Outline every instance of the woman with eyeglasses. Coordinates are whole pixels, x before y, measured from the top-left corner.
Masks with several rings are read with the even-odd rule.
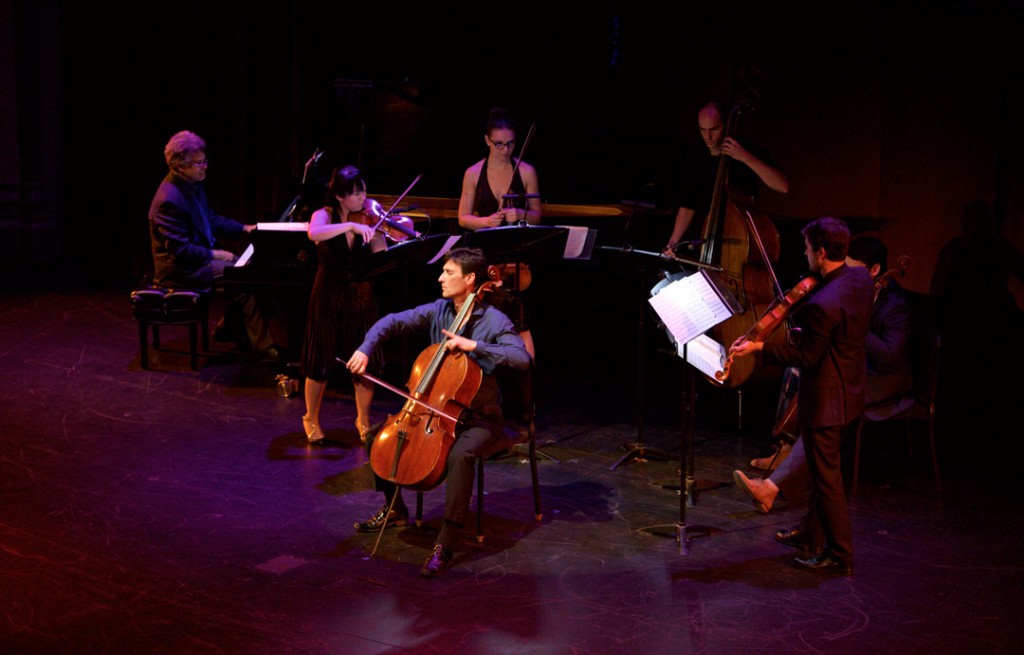
[[[470,231],[516,224],[540,224],[542,212],[537,172],[533,166],[512,156],[517,144],[515,126],[504,109],[496,108],[490,111],[485,127],[484,140],[489,152],[485,158],[469,167],[464,174],[458,213],[460,227]],[[532,358],[535,353],[525,305],[522,299],[524,265],[498,264],[497,269],[518,273],[518,287],[504,293],[506,302],[493,301],[512,319]]]

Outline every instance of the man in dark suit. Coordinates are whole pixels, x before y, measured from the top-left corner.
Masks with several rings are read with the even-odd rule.
[[[793,563],[800,568],[850,576],[853,571],[852,533],[840,466],[840,442],[845,429],[863,411],[867,372],[866,342],[874,298],[874,286],[870,273],[863,267],[849,267],[845,261],[850,240],[849,228],[842,220],[823,216],[802,229],[809,270],[822,278],[813,293],[792,317],[800,329],[800,346],[738,340],[729,350],[734,356],[742,356],[761,351],[765,363],[799,368],[798,422],[807,460],[811,491],[808,509],[799,528],[778,532],[775,538],[783,544],[806,550]]]
[[[255,228],[213,212],[208,202],[203,184],[208,168],[204,140],[190,131],[181,131],[171,137],[163,150],[169,170],[156,191],[149,212],[151,244],[154,264],[154,284],[158,286],[207,291],[223,279],[225,267],[233,265],[237,258],[233,253],[218,247],[218,237],[242,236]],[[248,343],[256,351],[272,357],[277,355],[270,332],[254,298],[244,293],[232,302],[238,309],[229,308],[229,315],[237,312],[244,317],[244,336],[241,331],[243,326],[220,325],[214,336],[218,338],[226,332],[237,331],[236,341]]]
[[[911,308],[901,285],[889,275],[887,248],[881,240],[870,236],[860,236],[851,241],[846,260],[847,266],[859,266],[867,269],[875,283],[875,298],[866,345],[868,367],[865,394],[865,412],[885,416],[902,411],[914,402],[907,396],[912,387],[910,344],[913,320]],[[733,478],[739,488],[751,497],[760,512],[768,513],[780,493],[791,502],[799,502],[806,498],[808,488],[807,469],[802,440],[798,437],[792,447],[784,445],[777,456],[752,460],[751,465],[756,468],[776,467],[767,479],[751,479],[741,471],[734,471]]]

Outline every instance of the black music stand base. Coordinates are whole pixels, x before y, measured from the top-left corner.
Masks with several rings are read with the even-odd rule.
[[[671,461],[672,457],[665,452],[645,446],[643,443],[637,442],[627,444],[621,446],[627,451],[609,470],[613,471],[625,464],[633,461],[640,462],[644,462],[649,460],[664,461]]]
[[[695,480],[688,477],[684,483],[686,490],[686,500],[687,506],[691,508],[695,507],[700,493],[707,491],[711,491],[732,486],[727,482],[718,482],[707,480]],[[679,493],[682,488],[681,484],[674,480],[673,481],[658,485],[667,490],[673,490]]]
[[[680,555],[689,555],[690,543],[693,538],[706,537],[722,534],[723,530],[706,526],[688,526],[684,523],[677,524],[665,524],[646,527],[638,530],[658,537],[673,538],[678,542]]]

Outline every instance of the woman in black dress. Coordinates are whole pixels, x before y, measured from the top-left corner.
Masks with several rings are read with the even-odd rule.
[[[355,280],[353,274],[360,261],[369,254],[374,240],[381,240],[370,224],[361,220],[366,197],[365,183],[358,169],[352,166],[340,167],[333,172],[323,208],[314,212],[309,220],[308,237],[317,244],[318,268],[310,298],[301,360],[302,372],[305,377],[304,394],[306,411],[302,419],[303,431],[310,443],[323,442],[324,434],[319,424],[320,409],[330,377],[339,365],[335,358],[339,356],[345,357],[361,343],[367,330],[378,318],[376,302],[370,282]],[[356,411],[355,427],[363,441],[370,425],[370,407],[373,395],[373,384],[356,376],[353,380]]]
[[[487,157],[469,167],[464,174],[458,212],[460,227],[472,231],[522,223],[533,225],[540,223],[542,210],[537,172],[532,165],[513,157],[516,144],[516,133],[512,121],[504,110],[496,108],[491,110],[485,128],[484,136],[488,151]],[[512,319],[531,356],[535,356],[533,339],[520,290],[502,294],[502,302],[492,297],[492,301]],[[506,202],[503,196],[511,194],[519,196]],[[500,265],[501,268],[510,268],[515,265]]]

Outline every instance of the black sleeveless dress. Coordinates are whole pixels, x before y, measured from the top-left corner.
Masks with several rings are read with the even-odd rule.
[[[528,290],[520,292],[511,288],[500,288],[491,294],[488,302],[507,315],[512,321],[516,330],[521,333],[529,330],[529,316],[528,307],[529,303],[524,301]],[[484,158],[476,189],[474,204],[474,213],[478,216],[488,216],[498,211],[501,207],[501,203],[494,195],[487,180],[487,169],[488,159]],[[526,189],[518,168],[516,168],[514,174],[509,193],[525,195]],[[527,201],[525,197],[519,197],[510,202],[510,206],[521,209],[526,209]]]
[[[346,234],[317,243],[318,267],[310,297],[301,360],[301,371],[303,375],[317,381],[327,381],[333,374],[344,370],[344,365],[334,358],[339,357],[346,361],[362,342],[366,333],[378,317],[378,309],[371,282],[353,280],[353,272],[361,261],[370,254],[361,236],[357,234],[350,249]],[[379,371],[381,367],[380,355],[373,355],[368,370]],[[337,218],[332,218],[332,223],[338,223]]]

